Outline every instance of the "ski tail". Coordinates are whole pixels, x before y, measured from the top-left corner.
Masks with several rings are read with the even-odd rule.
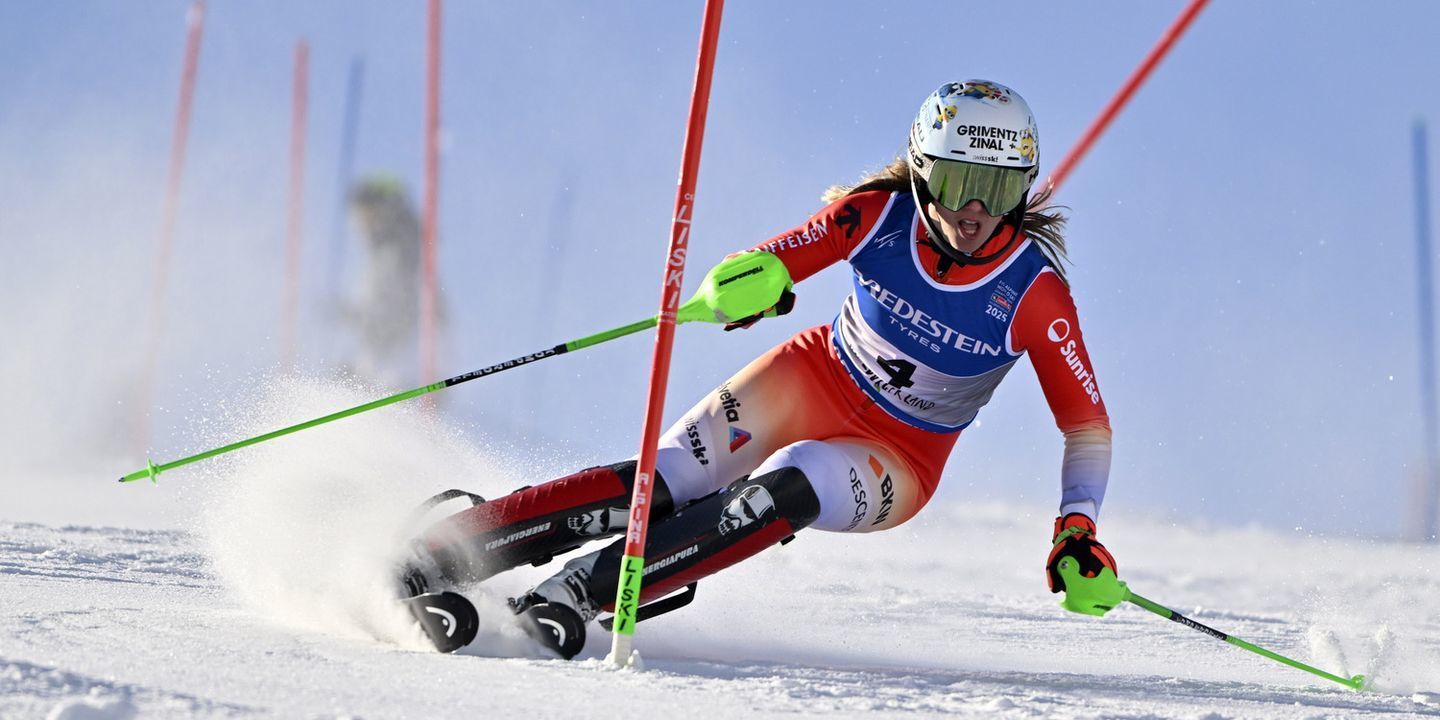
[[[437,593],[426,593],[402,600],[413,617],[440,653],[451,653],[467,645],[475,639],[479,628],[479,617],[474,605],[458,593],[446,591]]]

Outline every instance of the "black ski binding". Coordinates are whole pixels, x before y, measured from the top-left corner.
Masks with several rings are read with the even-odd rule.
[[[470,500],[472,506],[479,506],[486,502],[485,498],[477,494],[458,489],[451,489],[436,494],[426,500],[413,509],[407,519],[407,526],[417,526],[429,511],[439,505],[456,498],[464,497]]]
[[[636,623],[679,609],[689,604],[694,600],[698,585],[697,581],[688,584],[680,591],[639,607],[636,612]],[[607,631],[611,631],[615,619],[612,615],[598,620],[598,624]]]
[[[451,653],[472,642],[478,633],[479,618],[474,606],[463,596],[454,592],[446,591],[437,593],[427,593],[401,600],[440,653]]]

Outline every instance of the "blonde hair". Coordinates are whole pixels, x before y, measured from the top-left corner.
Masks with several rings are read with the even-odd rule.
[[[1060,211],[1064,206],[1046,206],[1052,192],[1047,187],[1043,192],[1031,197],[1027,203],[1024,218],[1024,231],[1027,237],[1036,242],[1062,280],[1068,283],[1062,263],[1069,263],[1063,232],[1067,219]],[[824,191],[821,198],[827,204],[856,193],[870,191],[911,192],[911,168],[906,158],[902,155],[881,169],[866,174],[854,185],[833,185]]]

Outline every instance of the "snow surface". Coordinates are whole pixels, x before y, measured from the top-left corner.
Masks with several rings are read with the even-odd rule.
[[[476,643],[455,656],[427,652],[418,633],[387,597],[388,569],[414,503],[452,484],[495,495],[530,481],[513,464],[413,408],[370,413],[162,476],[159,487],[107,485],[117,507],[105,524],[0,520],[0,718],[263,717],[309,718],[566,717],[673,717],[692,711],[715,717],[846,716],[1033,718],[1323,718],[1440,716],[1440,577],[1438,548],[1166,521],[1126,514],[1117,491],[1100,528],[1132,588],[1201,622],[1340,675],[1367,673],[1376,691],[1356,693],[1225,644],[1129,605],[1096,619],[1063,612],[1043,584],[1051,509],[1019,505],[935,503],[902,528],[869,536],[811,532],[703,582],[692,606],[641,625],[637,640],[647,671],[610,671],[602,662],[610,636],[594,627],[585,651],[575,662],[544,659],[505,622],[500,600],[537,582],[555,568],[522,568],[494,578],[475,594],[487,623]],[[365,392],[297,383],[280,389],[257,416],[223,425],[229,438],[345,406]],[[185,527],[156,530],[135,513],[137,495],[191,508]]]

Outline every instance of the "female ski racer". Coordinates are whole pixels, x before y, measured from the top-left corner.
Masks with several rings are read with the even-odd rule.
[[[659,446],[641,602],[662,598],[810,527],[837,532],[871,532],[896,527],[916,514],[933,494],[953,445],[1019,358],[1027,352],[1065,441],[1058,516],[1046,573],[1051,592],[1064,590],[1055,564],[1064,556],[1075,557],[1087,578],[1116,563],[1095,536],[1110,465],[1111,430],[1061,264],[1063,216],[1039,210],[1047,196],[1028,197],[1039,170],[1038,136],[1030,108],[1020,95],[998,83],[974,80],[944,84],[925,100],[911,128],[906,155],[852,187],[833,187],[824,195],[829,204],[802,224],[750,249],[776,254],[797,283],[836,262],[849,262],[855,283],[832,325],[807,328],[752,362],[708,395],[662,436]],[[446,583],[461,587],[518,565],[543,562],[594,539],[618,535],[625,529],[636,464],[634,460],[586,470],[471,507],[428,528],[405,581],[412,596]],[[557,574],[510,603],[529,633],[565,658],[583,648],[585,625],[614,602],[623,538],[602,549],[572,560]],[[788,291],[765,316],[787,313],[795,299]],[[749,326],[760,314],[726,327]]]

